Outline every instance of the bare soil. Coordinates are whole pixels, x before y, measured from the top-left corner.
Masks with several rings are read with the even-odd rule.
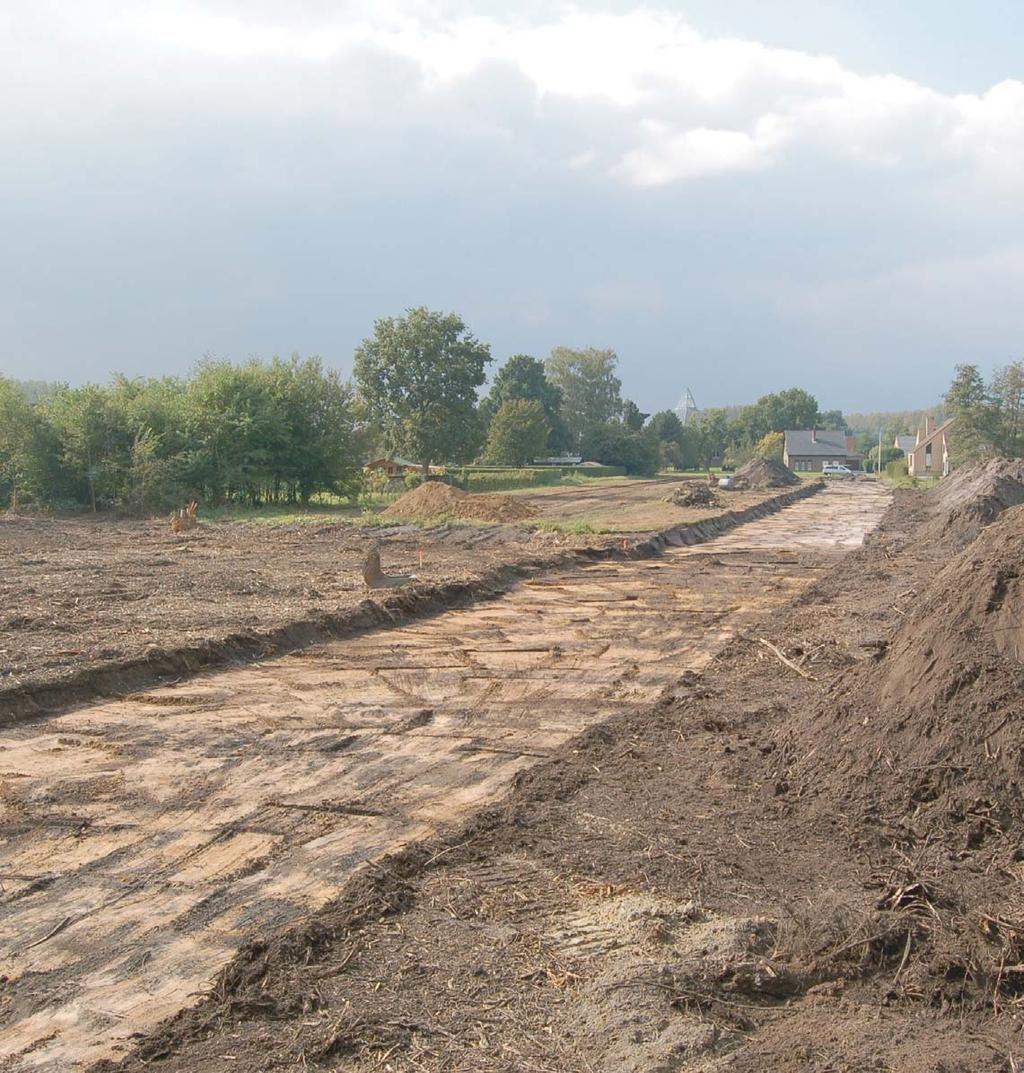
[[[521,499],[501,494],[478,494],[470,493],[438,481],[428,481],[405,494],[381,512],[381,516],[386,518],[411,520],[444,516],[498,523],[512,523],[532,518],[536,512],[531,506]]]
[[[780,462],[762,457],[754,457],[739,468],[734,475],[737,482],[742,482],[741,486],[756,489],[784,487],[798,484],[800,479],[794,472]]]
[[[25,719],[5,731],[2,744],[3,913],[0,917],[0,1046],[13,1069],[70,1070],[130,1052],[136,1040],[169,1019],[182,1045],[203,1037],[242,993],[234,975],[251,976],[253,951],[281,945],[311,963],[308,938],[332,902],[377,904],[376,881],[393,876],[388,861],[442,862],[460,844],[506,844],[497,826],[510,784],[524,794],[564,768],[581,791],[592,773],[630,761],[630,749],[599,758],[588,751],[629,714],[638,728],[659,712],[659,699],[684,691],[731,638],[764,622],[874,525],[886,498],[877,488],[830,489],[697,546],[681,546],[645,559],[603,557],[524,580],[503,597],[267,660],[80,707],[47,719]],[[620,925],[631,935],[661,913],[668,927],[698,926],[686,938],[692,961],[712,942],[724,958],[746,942],[765,943],[762,925],[648,902],[602,905],[597,889],[598,932],[610,930],[628,977],[634,943],[615,940]],[[524,864],[551,930],[550,946],[575,959],[574,901],[558,901],[589,881],[590,859],[605,837],[603,813],[590,808],[578,869]],[[234,1010],[287,1011],[293,1035],[322,1025],[308,992],[277,992],[265,976]],[[239,1061],[299,1068],[320,1058],[265,1048],[249,1054],[222,1048],[180,1059],[198,1068]],[[322,1046],[327,1069],[349,1045],[335,1040]],[[139,1061],[147,1061],[174,1044],[147,1045]],[[626,999],[634,990],[614,976],[612,992]],[[517,954],[498,948],[495,955],[513,971]],[[573,774],[575,755],[589,759]],[[608,1018],[598,1005],[594,1025]]]
[[[708,507],[680,506],[671,502],[672,494],[680,488],[684,490],[693,484],[693,479],[663,478],[645,480],[622,478],[589,482],[585,485],[544,488],[513,493],[514,497],[526,501],[537,510],[537,517],[542,520],[585,523],[596,529],[622,534],[663,530],[682,523],[694,522],[725,510],[742,511],[764,500],[774,490],[732,491],[719,493],[716,503]]]
[[[361,873],[334,902],[290,930],[251,942],[221,976],[206,1001],[147,1038],[118,1068],[128,1071],[401,1070],[759,1073],[763,1070],[823,1073],[1012,1073],[1024,1065],[1021,1025],[1024,912],[1019,774],[1021,705],[1019,568],[1024,511],[1010,509],[961,553],[945,539],[950,513],[924,493],[901,490],[880,527],[862,547],[844,556],[801,557],[819,578],[769,615],[755,615],[699,670],[677,674],[653,704],[625,705],[517,776],[508,799],[431,839],[416,842]],[[711,576],[755,567],[725,554]],[[691,554],[711,570],[717,553],[714,544]]]
[[[587,534],[570,536],[501,524],[480,526],[436,525],[425,528],[398,521],[380,525],[324,524],[258,525],[202,522],[187,533],[173,533],[165,521],[122,521],[89,518],[61,519],[0,515],[0,722],[6,697],[70,685],[93,672],[109,671],[112,682],[126,663],[148,664],[154,674],[178,675],[177,653],[190,652],[193,666],[207,665],[223,654],[248,657],[277,647],[273,635],[295,624],[321,623],[354,611],[366,597],[361,568],[369,545],[379,541],[386,573],[415,573],[424,585],[437,588],[477,583],[508,566],[555,561],[569,551],[644,539],[653,529],[690,524],[722,515],[724,508],[683,509],[658,502],[666,487],[661,482],[596,482],[596,489],[565,489],[550,517],[571,517],[575,493],[613,516],[630,509],[637,528],[610,536]],[[771,492],[729,498],[727,507],[741,511],[769,499]]]

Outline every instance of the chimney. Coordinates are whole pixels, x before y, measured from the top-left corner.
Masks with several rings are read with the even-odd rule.
[[[817,431],[816,427],[811,429],[811,439],[812,443],[817,443]]]
[[[935,422],[932,416],[928,415],[925,419],[925,436],[928,437],[935,431]]]

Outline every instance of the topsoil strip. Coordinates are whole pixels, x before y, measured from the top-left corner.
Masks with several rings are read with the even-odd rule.
[[[412,587],[379,601],[365,600],[349,611],[297,620],[270,630],[253,630],[149,654],[144,658],[90,667],[58,682],[42,682],[0,690],[0,727],[35,717],[60,713],[97,697],[125,694],[192,677],[207,671],[235,663],[254,662],[282,655],[331,639],[358,635],[382,628],[391,628],[415,618],[433,616],[453,608],[500,597],[521,579],[544,573],[568,570],[591,561],[647,559],[661,553],[668,546],[690,546],[704,543],[735,527],[767,516],[824,489],[824,482],[810,482],[741,511],[728,511],[701,521],[667,529],[634,544],[627,541],[576,549],[543,558],[532,558],[491,570],[475,581]]]

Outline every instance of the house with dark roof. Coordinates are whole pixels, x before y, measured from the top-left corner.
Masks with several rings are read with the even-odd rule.
[[[913,477],[938,476],[947,476],[952,470],[949,454],[949,434],[956,418],[950,418],[938,425],[932,417],[928,416],[918,430],[915,443],[911,450],[906,452],[909,474]]]
[[[905,457],[909,457],[916,445],[916,437],[913,435],[901,434],[897,434],[892,447],[902,451]]]
[[[861,468],[862,456],[855,448],[853,437],[847,435],[845,431],[810,429],[806,430],[786,430],[784,434],[784,464],[796,472],[821,472],[824,464],[840,464],[856,470]]]

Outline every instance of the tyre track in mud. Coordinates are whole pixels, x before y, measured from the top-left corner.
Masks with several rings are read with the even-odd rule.
[[[872,485],[836,487],[703,545],[640,561],[604,561],[521,582],[504,597],[383,631],[342,640],[9,729],[1,745],[0,945],[0,1054],[16,1069],[70,1070],[125,1053],[132,1038],[200,999],[219,971],[247,940],[294,924],[334,898],[360,867],[465,817],[505,795],[511,779],[586,729],[630,707],[648,708],[686,672],[701,669],[729,639],[799,593],[834,556],[862,541],[889,499]]]

